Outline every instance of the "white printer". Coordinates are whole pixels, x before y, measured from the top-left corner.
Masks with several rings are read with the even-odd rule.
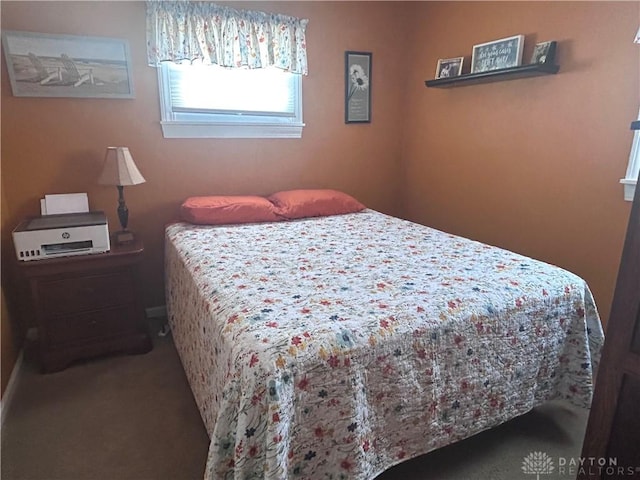
[[[23,221],[13,230],[12,234],[18,260],[26,261],[65,256],[101,253],[109,251],[110,247],[108,225],[104,211],[56,214],[27,219]]]

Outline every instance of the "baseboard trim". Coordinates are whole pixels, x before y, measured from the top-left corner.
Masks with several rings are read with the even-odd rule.
[[[158,318],[164,318],[167,316],[167,312],[165,304],[160,306],[158,306],[150,307],[145,309],[145,312],[147,319]]]
[[[8,382],[1,400],[0,401],[0,430],[4,424],[7,413],[9,410],[15,391],[19,375],[22,368],[24,355],[24,351],[20,350]]]

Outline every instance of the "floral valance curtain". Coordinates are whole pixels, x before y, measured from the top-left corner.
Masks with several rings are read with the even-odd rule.
[[[184,1],[147,1],[147,52],[149,65],[158,66],[160,62],[201,59],[204,63],[236,68],[262,68],[273,66],[295,73],[308,74],[307,65],[305,31],[308,20],[277,14],[246,10],[238,10],[204,1],[194,2]]]

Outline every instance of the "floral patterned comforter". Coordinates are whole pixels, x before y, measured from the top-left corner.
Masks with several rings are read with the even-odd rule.
[[[187,376],[211,440],[205,479],[370,479],[395,464],[467,437],[526,412],[547,400],[561,398],[586,407],[592,396],[592,372],[603,342],[603,332],[587,283],[574,274],[524,256],[367,210],[360,213],[275,223],[223,226],[169,225],[166,230],[166,287],[170,326]]]

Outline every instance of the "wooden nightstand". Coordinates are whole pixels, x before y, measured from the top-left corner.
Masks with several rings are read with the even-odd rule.
[[[63,369],[72,361],[113,352],[145,353],[152,349],[152,343],[147,329],[144,312],[138,292],[138,265],[145,249],[139,239],[128,245],[112,245],[109,253],[94,254],[21,262],[20,267],[29,281],[38,335],[38,352],[44,372],[51,372]]]

